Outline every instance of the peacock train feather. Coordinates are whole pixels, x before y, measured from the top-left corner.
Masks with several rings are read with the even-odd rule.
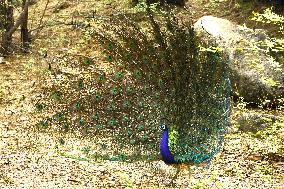
[[[200,103],[197,109],[198,110],[189,109],[189,113],[196,114],[189,119],[182,120],[183,124],[178,126],[177,125],[161,123],[160,128],[162,130],[162,134],[160,142],[160,153],[164,162],[168,164],[181,163],[191,163],[198,164],[205,161],[209,161],[213,158],[215,154],[219,152],[222,146],[224,138],[224,135],[229,124],[230,106],[230,99],[231,89],[230,80],[227,78],[222,78],[224,79],[215,91],[206,91],[210,93],[216,92],[209,100],[204,103]],[[189,114],[187,114],[189,118]],[[197,111],[202,110],[204,111]]]
[[[39,112],[53,110],[59,111],[49,119],[43,120],[38,124],[39,128],[47,129],[54,126],[63,132],[81,131],[84,135],[95,136],[106,139],[99,141],[103,158],[120,159],[132,158],[133,160],[146,158],[150,160],[158,158],[158,149],[160,141],[160,151],[165,162],[169,164],[183,162],[199,163],[212,158],[222,147],[225,132],[229,122],[230,104],[230,97],[229,62],[218,47],[209,47],[199,41],[196,36],[190,20],[182,18],[190,18],[190,15],[179,18],[169,8],[157,14],[149,7],[139,7],[139,14],[118,13],[110,17],[101,17],[89,18],[90,26],[85,28],[83,38],[86,52],[76,58],[71,64],[80,68],[80,74],[62,73],[64,77],[50,87],[50,83],[45,83],[48,98],[37,103],[36,107]],[[156,128],[160,121],[162,124],[162,139],[160,140],[161,131]],[[69,58],[63,63],[69,66]],[[113,139],[112,144],[108,144],[109,138]],[[165,122],[160,119],[167,118]],[[99,49],[103,54],[97,52]]]

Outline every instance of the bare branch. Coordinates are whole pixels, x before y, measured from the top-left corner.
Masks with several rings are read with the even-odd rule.
[[[49,5],[50,0],[47,0],[44,10],[40,19],[39,26],[43,25],[42,24],[42,21],[44,16],[47,9],[48,3]]]

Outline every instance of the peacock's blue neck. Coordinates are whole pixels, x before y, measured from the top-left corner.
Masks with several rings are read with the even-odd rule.
[[[165,129],[162,134],[162,136],[160,146],[160,152],[165,163],[170,164],[175,163],[174,158],[174,157],[170,151],[168,144],[168,129]]]

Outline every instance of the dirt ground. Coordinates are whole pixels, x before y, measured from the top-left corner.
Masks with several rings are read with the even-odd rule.
[[[255,152],[252,144],[266,147],[263,142],[247,133],[242,133],[233,125],[226,136],[223,150],[209,164],[195,165],[188,166],[185,170],[164,164],[161,160],[127,162],[103,160],[94,160],[80,149],[86,146],[95,149],[93,141],[100,139],[94,138],[80,137],[80,134],[70,134],[65,141],[65,145],[60,145],[58,141],[61,136],[60,133],[39,132],[33,128],[40,119],[34,112],[34,102],[41,94],[40,83],[44,76],[33,70],[46,65],[48,60],[39,61],[37,65],[29,64],[29,59],[33,54],[26,56],[20,54],[6,58],[0,65],[0,188],[7,188],[213,188],[233,188],[263,188],[284,189],[284,161],[275,161]],[[196,0],[187,2],[187,9],[191,11],[194,20],[204,15],[214,15],[232,20],[241,23],[248,21],[252,26],[253,22],[249,21],[250,11],[238,6],[234,1],[223,1]],[[98,10],[109,14],[125,6],[117,1],[91,1],[90,6],[95,6]],[[47,14],[52,17],[52,10],[58,5],[59,1],[51,1]],[[39,44],[49,44],[42,37],[35,42],[35,48]],[[75,6],[61,11],[66,14],[80,8]],[[233,119],[238,117],[239,108],[233,108]],[[41,5],[38,10],[44,10],[45,1],[40,1]],[[83,2],[79,7],[88,7],[88,2]],[[51,29],[45,34],[54,37]],[[40,13],[34,13],[35,17]],[[54,50],[54,54],[59,52]],[[257,5],[260,7],[265,5]]]

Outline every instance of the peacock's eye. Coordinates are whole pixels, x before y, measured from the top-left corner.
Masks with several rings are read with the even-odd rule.
[[[160,127],[162,130],[165,130],[166,128],[165,124],[161,124]]]

